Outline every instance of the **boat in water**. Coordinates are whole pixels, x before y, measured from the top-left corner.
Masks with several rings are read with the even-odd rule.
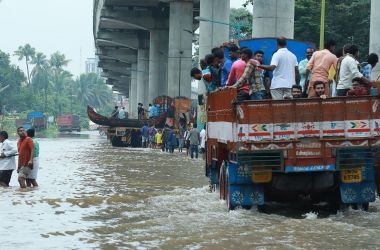
[[[153,125],[153,124],[158,128],[164,127],[166,118],[166,113],[161,113],[159,117],[151,119],[131,119],[127,118],[125,119],[121,119],[113,117],[107,117],[102,115],[98,113],[90,106],[88,106],[87,109],[87,113],[90,120],[96,124],[103,126],[114,127],[140,128],[145,124],[143,123],[148,123],[149,125]]]

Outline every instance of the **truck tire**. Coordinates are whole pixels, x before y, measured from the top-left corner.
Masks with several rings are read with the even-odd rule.
[[[113,136],[111,140],[111,143],[113,147],[123,147],[123,143],[121,139],[121,137],[117,136]]]
[[[228,210],[228,211],[233,210],[236,208],[231,204],[230,197],[230,185],[228,169],[227,169],[225,177],[225,197],[227,198],[225,198]]]

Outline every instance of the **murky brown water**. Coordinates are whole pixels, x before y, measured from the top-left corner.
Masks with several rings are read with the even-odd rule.
[[[271,204],[270,214],[259,214],[255,209],[227,212],[225,204],[219,200],[217,193],[208,193],[202,160],[193,161],[177,154],[171,155],[152,150],[142,150],[122,148],[112,148],[105,140],[94,134],[88,136],[47,139],[40,139],[41,155],[41,167],[38,178],[40,188],[21,191],[17,186],[15,173],[11,182],[12,188],[0,189],[0,249],[83,249],[290,249],[380,249],[380,202],[372,203],[369,212],[350,210],[336,214],[327,214],[317,207],[303,207],[299,204],[287,205]]]

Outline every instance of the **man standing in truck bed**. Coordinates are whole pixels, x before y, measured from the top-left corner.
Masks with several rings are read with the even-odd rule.
[[[286,48],[287,44],[287,38],[281,37],[277,39],[277,44],[278,50],[275,54],[274,52],[270,65],[259,65],[258,67],[268,71],[273,71],[273,76],[270,89],[271,95],[273,100],[279,100],[284,99],[284,96],[291,96],[291,90],[292,86],[299,83],[299,77],[298,64],[296,56]]]

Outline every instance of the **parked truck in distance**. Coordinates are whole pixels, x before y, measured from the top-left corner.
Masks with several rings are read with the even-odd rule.
[[[20,126],[24,127],[24,129],[34,128],[35,129],[38,131],[45,129],[46,129],[47,125],[47,121],[46,116],[42,113],[44,112],[32,111],[34,112],[29,112],[26,119],[16,119],[16,127],[20,127]]]
[[[80,132],[81,130],[80,123],[80,119],[78,115],[64,115],[60,116],[57,116],[56,121],[56,122],[59,132],[66,132],[64,131],[70,132],[75,131]]]

